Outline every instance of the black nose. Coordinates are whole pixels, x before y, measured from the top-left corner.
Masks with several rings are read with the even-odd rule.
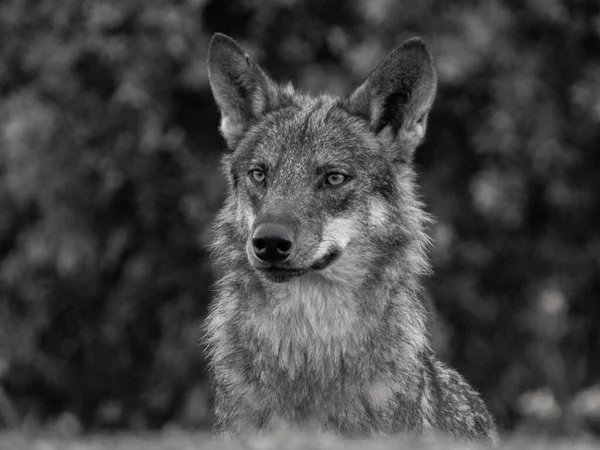
[[[294,244],[293,239],[293,230],[284,225],[275,223],[265,223],[259,225],[255,230],[252,241],[254,253],[260,259],[267,262],[279,262],[285,260],[291,253]]]

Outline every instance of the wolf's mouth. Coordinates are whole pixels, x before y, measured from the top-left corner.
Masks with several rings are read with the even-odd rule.
[[[318,270],[322,270],[326,268],[335,262],[341,254],[341,251],[338,249],[333,249],[323,257],[311,265],[311,269]]]
[[[292,278],[305,274],[309,270],[305,269],[284,269],[276,267],[271,267],[267,268],[258,268],[259,272],[265,276],[269,281],[276,282],[278,283],[287,281]]]
[[[256,269],[270,281],[279,283],[285,282],[295,277],[303,275],[312,270],[322,270],[333,264],[333,262],[337,260],[341,253],[338,249],[334,249],[311,265],[309,268],[303,269],[288,269],[275,266],[265,267],[256,267]]]

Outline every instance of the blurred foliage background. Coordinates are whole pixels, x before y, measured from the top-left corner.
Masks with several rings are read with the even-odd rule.
[[[392,0],[125,0],[0,0],[0,427],[56,427],[73,432],[104,429],[155,429],[167,426],[198,428],[210,426],[210,397],[199,334],[215,278],[207,253],[211,222],[225,193],[217,162],[225,146],[217,132],[218,115],[207,80],[206,55],[210,35],[217,31],[233,36],[277,79],[290,79],[304,91],[346,93],[361,82],[383,56],[408,37],[423,36],[436,59],[440,86],[426,141],[418,153],[424,199],[437,222],[432,228],[434,276],[426,281],[432,305],[432,331],[438,352],[480,390],[504,431],[578,434],[600,432],[600,65],[600,5],[597,0],[474,0],[405,2]]]

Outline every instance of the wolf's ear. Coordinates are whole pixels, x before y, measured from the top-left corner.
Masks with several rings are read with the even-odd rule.
[[[265,113],[272,100],[277,98],[277,87],[254,61],[248,56],[237,42],[225,35],[216,32],[211,39],[208,54],[208,75],[212,91],[221,113],[220,130],[229,147],[233,149],[251,122]]]
[[[425,135],[427,115],[434,101],[437,85],[437,78],[432,57],[423,41],[419,38],[414,38],[405,42],[389,54],[373,71],[364,83],[351,94],[348,105],[352,112],[367,118],[374,132],[394,141],[410,156]]]

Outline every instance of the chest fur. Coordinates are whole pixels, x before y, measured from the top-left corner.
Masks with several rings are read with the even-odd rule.
[[[341,285],[322,278],[307,276],[281,285],[273,285],[266,289],[267,300],[264,307],[254,312],[250,321],[259,346],[256,350],[259,364],[264,372],[263,377],[277,376],[280,380],[287,378],[291,381],[306,379],[322,383],[334,378],[338,380],[345,364],[355,359],[364,345],[365,329],[360,317],[358,301],[350,290]]]

